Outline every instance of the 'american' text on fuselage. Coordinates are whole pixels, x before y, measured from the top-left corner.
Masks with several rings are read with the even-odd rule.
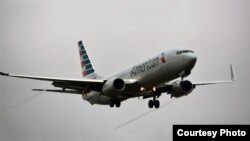
[[[158,57],[151,59],[148,61],[139,65],[133,67],[131,71],[131,77],[135,76],[139,74],[149,70],[153,68],[158,66],[159,64],[158,59],[159,61],[159,57]]]

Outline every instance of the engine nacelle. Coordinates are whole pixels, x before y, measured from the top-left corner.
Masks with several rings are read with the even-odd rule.
[[[182,96],[187,95],[193,91],[194,87],[194,86],[190,81],[186,80],[182,81],[180,81],[173,84],[173,86],[171,90],[171,95],[172,97],[176,97],[177,98]]]
[[[105,84],[103,85],[102,90],[103,95],[105,95],[109,96],[121,94],[125,88],[125,82],[120,78],[112,78],[108,80],[107,80]]]

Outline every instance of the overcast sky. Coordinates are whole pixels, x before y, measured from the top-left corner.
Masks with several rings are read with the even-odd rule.
[[[18,74],[72,78],[81,78],[80,60],[76,41],[83,40],[96,72],[102,75],[109,75],[148,58],[164,50],[176,48],[184,48],[193,50],[198,58],[196,65],[188,79],[194,81],[230,80],[229,64],[233,64],[237,79],[235,83],[197,87],[189,96],[171,100],[169,95],[160,96],[161,104],[172,102],[157,111],[150,112],[147,105],[148,100],[134,99],[124,101],[119,109],[107,106],[91,105],[82,99],[80,95],[72,95],[52,93],[42,93],[30,91],[34,88],[51,88],[49,82],[0,77],[0,84],[0,140],[7,141],[47,141],[90,140],[94,141],[113,140],[129,141],[136,140],[172,140],[172,124],[250,124],[250,102],[249,85],[250,77],[249,73],[250,61],[249,53],[250,49],[250,0],[154,0],[107,0],[103,1],[97,0],[76,0],[72,1],[62,0],[0,0],[0,70]],[[118,129],[116,128],[126,122],[141,116],[145,116]]]

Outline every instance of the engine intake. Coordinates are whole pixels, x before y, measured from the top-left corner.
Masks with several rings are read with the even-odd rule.
[[[120,78],[112,78],[108,80],[107,80],[105,84],[103,85],[102,89],[102,93],[105,95],[109,96],[121,94],[125,88],[125,82]]]
[[[186,80],[187,81],[180,81],[180,86],[184,92],[191,92],[193,89],[193,85],[190,81]]]
[[[182,81],[181,81],[174,83],[171,91],[171,95],[172,97],[176,97],[177,98],[182,96],[187,95],[193,91],[194,87],[194,86],[190,81],[186,80]]]
[[[114,80],[113,83],[113,87],[118,90],[123,90],[125,86],[125,84],[123,80],[119,78],[118,78]]]

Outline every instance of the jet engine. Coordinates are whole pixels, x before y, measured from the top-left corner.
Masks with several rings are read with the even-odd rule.
[[[194,87],[194,86],[191,82],[187,80],[182,80],[184,81],[179,81],[174,83],[170,93],[171,93],[171,97],[175,97],[177,98],[182,96],[187,95],[193,91]]]
[[[105,84],[103,85],[102,90],[103,95],[105,95],[109,96],[121,94],[125,88],[125,82],[120,78],[112,78],[108,80],[107,80]]]

